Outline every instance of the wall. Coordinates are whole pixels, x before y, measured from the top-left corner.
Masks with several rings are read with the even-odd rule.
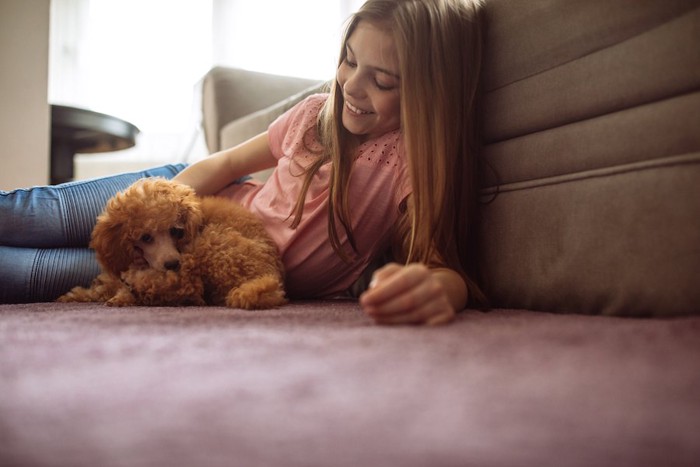
[[[49,183],[50,127],[50,110],[47,99],[48,83],[50,0],[0,0],[0,103],[0,140],[2,144],[0,151],[0,189],[5,190]]]

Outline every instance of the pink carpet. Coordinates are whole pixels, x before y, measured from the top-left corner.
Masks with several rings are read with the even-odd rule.
[[[253,312],[213,308],[141,308],[113,309],[87,304],[0,305],[0,466],[512,466],[698,466],[700,454],[700,317],[673,319],[625,319],[502,310],[462,313],[455,324],[439,328],[373,326],[353,301],[294,303],[278,310]]]

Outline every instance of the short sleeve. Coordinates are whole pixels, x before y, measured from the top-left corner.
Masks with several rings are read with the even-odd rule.
[[[315,121],[306,122],[311,118],[315,119],[318,114],[318,109],[329,96],[326,94],[314,94],[303,100],[277,118],[269,125],[268,130],[269,145],[272,153],[275,158],[280,159],[285,155],[283,150],[285,138],[290,134],[290,130],[294,130],[300,126],[311,125],[315,124]]]

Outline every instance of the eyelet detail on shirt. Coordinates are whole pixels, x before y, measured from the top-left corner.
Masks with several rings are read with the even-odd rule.
[[[379,137],[379,141],[366,143],[360,146],[356,156],[356,160],[373,163],[381,167],[387,166],[392,167],[398,167],[398,162],[397,143],[400,137],[399,129],[395,131]]]

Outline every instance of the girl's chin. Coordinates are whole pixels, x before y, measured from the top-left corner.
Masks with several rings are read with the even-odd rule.
[[[342,120],[344,128],[349,132],[354,135],[358,137],[362,137],[368,133],[365,128],[359,125],[351,119],[349,119],[344,116]]]
[[[375,114],[371,114],[359,115],[350,113],[347,108],[345,108],[342,115],[342,123],[344,128],[350,133],[359,138],[361,142],[380,136],[396,129],[400,126],[397,123],[396,128],[391,127],[383,128],[388,125],[379,125],[375,118]]]

